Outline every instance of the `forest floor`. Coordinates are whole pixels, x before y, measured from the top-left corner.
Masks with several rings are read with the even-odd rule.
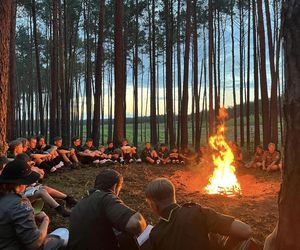
[[[212,173],[213,167],[202,164],[198,164],[187,166],[151,166],[144,164],[133,164],[129,166],[115,166],[111,167],[124,174],[124,184],[120,196],[127,205],[140,212],[144,215],[148,223],[156,223],[157,219],[151,213],[146,205],[144,191],[148,182],[157,177],[166,177],[170,179],[176,187],[178,203],[196,202],[214,209],[219,212],[233,216],[247,223],[252,226],[254,233],[253,237],[260,243],[263,244],[265,237],[273,231],[278,218],[277,198],[280,186],[280,173],[267,173],[260,170],[243,168],[237,169],[236,173],[242,189],[242,194],[232,197],[205,194],[203,191],[208,182],[208,178]],[[96,175],[104,168],[91,166],[83,168],[54,174],[45,179],[44,183],[61,191],[74,196],[78,199],[86,195],[87,190],[93,187],[94,182]],[[49,230],[59,227],[64,226],[68,227],[68,219],[63,218],[47,207],[44,208],[50,216],[52,222]]]

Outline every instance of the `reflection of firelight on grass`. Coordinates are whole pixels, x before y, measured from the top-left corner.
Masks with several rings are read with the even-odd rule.
[[[241,188],[239,183],[235,174],[235,168],[233,165],[234,155],[230,147],[226,141],[224,136],[225,130],[225,126],[224,122],[228,115],[227,110],[223,107],[219,109],[219,113],[218,118],[219,124],[217,128],[217,133],[209,138],[209,144],[214,152],[212,157],[213,159],[213,163],[215,167],[214,171],[212,175],[209,179],[209,184],[205,188],[205,192],[209,194],[219,194],[233,196],[237,194],[241,194]]]

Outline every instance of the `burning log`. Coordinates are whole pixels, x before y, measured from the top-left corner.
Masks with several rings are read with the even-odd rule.
[[[205,192],[209,194],[219,194],[224,195],[233,196],[237,194],[241,194],[241,188],[239,183],[235,174],[235,166],[233,165],[234,159],[234,155],[232,151],[225,138],[225,121],[228,117],[228,114],[224,106],[219,109],[217,133],[209,138],[209,144],[213,151],[212,159],[215,166],[214,171],[212,175],[209,179],[209,184],[205,188]]]

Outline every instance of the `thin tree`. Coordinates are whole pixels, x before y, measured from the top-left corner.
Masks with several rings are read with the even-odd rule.
[[[0,23],[0,55],[1,53],[0,62],[0,109],[1,113],[0,120],[0,143],[3,145],[6,141],[6,126],[7,104],[8,87],[9,81],[9,62],[11,26],[12,4],[11,0],[4,0],[0,2],[0,16],[1,14]],[[4,147],[1,147],[1,150],[4,150]],[[6,153],[1,151],[0,153]]]
[[[58,77],[57,79],[58,73],[58,22],[57,17],[58,19],[58,1],[56,0],[52,0],[53,7],[52,20],[52,29],[53,34],[51,46],[52,53],[51,58],[51,90],[50,111],[50,140],[52,141],[55,136],[57,136],[58,129],[57,124],[58,119],[57,115],[58,103]]]
[[[259,114],[259,90],[258,73],[258,69],[257,48],[257,41],[256,16],[256,1],[252,0],[252,28],[253,34],[252,32],[253,44],[253,62],[254,72],[253,76],[254,80],[254,135],[254,141],[255,145],[259,145],[260,141],[260,124],[259,119],[260,121]]]
[[[150,122],[151,140],[150,138],[151,143],[155,146],[157,146],[157,128],[156,107],[156,41],[155,20],[155,2],[156,1],[152,0],[151,17],[151,41],[150,50],[152,54],[151,55],[151,73],[150,71],[151,77],[151,81],[150,85],[151,90],[150,103]]]
[[[173,40],[172,38],[173,34],[173,30],[171,16],[172,9],[171,8],[171,1],[173,0],[164,0],[164,13],[165,17],[166,37],[166,91],[168,94],[166,95],[166,99],[167,121],[167,127],[169,143],[170,147],[173,147],[175,143],[174,129],[173,122],[173,77],[172,73],[173,49]]]
[[[272,112],[270,112],[271,128],[271,139],[276,145],[278,142],[278,117],[277,96],[277,77],[275,69],[274,54],[274,44],[272,40],[272,27],[270,14],[269,5],[269,0],[265,0],[265,4],[266,22],[267,25],[268,43],[269,59],[271,75],[271,107],[270,107]]]
[[[299,128],[300,114],[299,110],[300,104],[300,66],[299,62],[300,54],[300,2],[296,0],[288,0],[285,2],[286,10],[283,10],[285,18],[284,23],[284,41],[285,71],[285,117],[286,127],[285,140],[284,157],[283,180],[280,193],[279,202],[279,216],[278,231],[276,243],[279,250],[294,249],[300,249],[300,231],[297,227],[300,223],[300,195],[299,197],[300,187],[299,179],[300,177],[300,126]]]
[[[214,132],[214,120],[213,101],[213,46],[213,11],[212,0],[209,0],[208,5],[208,13],[209,33],[209,135],[212,135]]]
[[[114,109],[115,107],[114,116],[114,141],[116,145],[120,144],[124,136],[124,95],[124,90],[123,69],[124,71],[123,64],[123,44],[124,46],[123,39],[123,0],[115,0],[115,30],[114,34],[115,34],[114,40],[115,52],[115,57],[114,61],[115,67],[114,66],[115,76],[115,96]]]
[[[103,59],[104,51],[103,47],[104,37],[104,31],[105,9],[105,0],[99,0],[100,11],[99,12],[98,33],[97,52],[96,56],[95,77],[95,83],[94,106],[93,123],[92,130],[92,137],[96,146],[100,145],[99,144],[100,138],[100,111],[102,91],[103,66]]]
[[[16,34],[16,0],[12,0],[12,7],[11,14],[12,12],[11,18],[10,41],[9,72],[8,99],[7,110],[7,139],[10,140],[16,138],[17,127],[16,120],[15,115],[16,117],[16,98],[17,94],[16,71],[16,59],[15,44],[16,38],[15,40]]]
[[[189,68],[189,64],[190,42],[190,36],[191,32],[190,28],[191,24],[191,0],[186,0],[186,21],[185,36],[185,40],[184,61],[184,68],[183,87],[183,91],[181,103],[181,149],[187,148],[188,144],[188,84]]]
[[[262,0],[258,0],[257,2],[258,14],[258,31],[259,35],[260,55],[260,83],[261,91],[262,109],[263,131],[263,142],[265,148],[270,141],[270,140],[269,111],[269,103],[268,94],[267,83],[266,70],[265,39],[265,35],[264,22],[262,6]]]

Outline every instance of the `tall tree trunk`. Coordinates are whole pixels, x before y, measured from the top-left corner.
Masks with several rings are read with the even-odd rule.
[[[16,120],[15,115],[16,117],[16,95],[17,88],[16,85],[16,55],[15,51],[16,23],[16,0],[12,0],[11,15],[10,43],[9,74],[8,96],[7,113],[7,139],[10,140],[16,138],[17,127]]]
[[[103,48],[104,36],[104,31],[105,9],[105,0],[99,0],[100,11],[99,12],[98,34],[97,52],[96,56],[95,77],[95,84],[94,105],[93,125],[92,130],[92,137],[96,146],[100,145],[99,144],[100,138],[100,111],[102,91],[102,79],[103,75],[102,71],[103,57],[104,52]],[[104,136],[103,134],[102,137]]]
[[[248,44],[247,51],[247,89],[246,108],[246,133],[247,149],[249,152],[250,148],[250,49],[251,43],[250,39],[251,29],[251,4],[249,0],[248,5],[248,21],[247,44]]]
[[[178,0],[177,3],[177,21],[176,19],[177,25],[176,39],[177,55],[177,84],[178,92],[177,96],[178,100],[178,107],[177,130],[177,147],[181,146],[180,145],[180,140],[181,120],[181,113],[180,115],[181,109],[181,39],[180,35],[181,27],[181,20],[180,16],[181,10],[181,0]]]
[[[213,101],[213,11],[212,0],[209,0],[208,22],[209,24],[209,135],[211,136],[214,132],[214,120]]]
[[[124,46],[123,39],[123,0],[115,0],[115,38],[114,42],[115,50],[115,68],[114,66],[115,74],[115,100],[114,104],[115,108],[114,117],[114,140],[116,145],[120,144],[124,136],[124,82],[122,73],[124,69],[123,66],[123,44]]]
[[[262,0],[258,0],[257,2],[258,12],[258,31],[259,35],[260,53],[260,79],[262,106],[263,130],[263,141],[264,147],[267,147],[267,145],[270,141],[270,128],[269,123],[270,125],[269,118],[269,103],[268,94],[267,83],[266,70],[265,41],[265,37],[264,22],[262,6]]]
[[[50,112],[50,141],[52,141],[54,137],[58,134],[57,124],[58,116],[57,118],[58,100],[58,94],[57,96],[58,88],[58,77],[57,79],[58,73],[58,19],[57,21],[58,13],[58,1],[56,0],[52,0],[53,8],[53,16],[52,20],[53,30],[53,38],[51,46],[52,46],[51,69],[51,91]]]
[[[243,94],[244,87],[243,89],[244,81],[244,23],[243,10],[242,1],[240,0],[239,3],[239,8],[240,34],[240,68],[240,111],[240,146],[243,146],[244,144],[244,119],[243,109],[244,105]]]
[[[0,62],[0,110],[1,114],[0,119],[0,143],[3,145],[6,141],[6,126],[7,120],[6,122],[7,108],[7,100],[9,80],[9,62],[10,46],[11,24],[12,18],[11,20],[12,12],[12,0],[2,0],[0,3],[0,16],[1,14],[0,23],[0,55],[1,53]],[[1,154],[6,152],[0,152]],[[3,150],[3,147],[0,148]]]
[[[195,150],[198,152],[200,145],[200,139],[201,135],[200,130],[200,100],[198,88],[198,36],[197,9],[197,0],[194,0],[193,3],[193,49],[194,55],[193,53],[194,61],[194,89],[195,109]],[[201,89],[201,82],[200,84],[200,91]]]
[[[40,133],[44,135],[45,134],[44,125],[44,110],[43,106],[42,89],[41,75],[40,68],[40,62],[39,47],[37,33],[36,14],[36,5],[35,0],[32,0],[32,7],[33,27],[33,31],[35,48],[36,68],[37,79],[38,97],[39,121],[40,119],[39,127],[40,125]]]
[[[256,18],[256,1],[252,0],[252,23],[253,29],[252,27],[253,33],[252,32],[253,42],[253,56],[254,76],[253,74],[254,82],[254,135],[254,140],[255,146],[260,144],[260,124],[259,119],[260,121],[259,114],[259,91],[258,68],[257,49],[257,45]]]
[[[67,140],[68,136],[69,129],[67,127],[67,109],[69,109],[69,107],[67,104],[66,96],[65,73],[65,52],[64,35],[63,26],[64,28],[63,21],[62,12],[63,12],[61,3],[59,0],[59,75],[60,93],[61,101],[60,99],[61,119],[61,135],[63,139],[63,141],[69,143]],[[65,17],[66,13],[64,13]]]
[[[284,108],[286,127],[285,142],[284,155],[283,182],[281,187],[279,203],[279,219],[277,241],[277,249],[281,250],[292,249],[300,249],[300,230],[298,230],[298,226],[300,223],[300,181],[300,128],[299,124],[300,118],[300,83],[300,65],[299,61],[300,55],[300,2],[296,0],[287,0],[285,4],[286,8],[285,12],[284,31],[285,73],[285,85],[286,83]]]
[[[191,20],[191,0],[186,0],[186,22],[185,37],[185,41],[184,62],[184,67],[183,88],[183,92],[181,104],[181,149],[183,149],[187,148],[188,144],[188,90],[189,92],[188,87],[189,65],[189,61],[190,43],[190,36],[191,30],[190,32]]]
[[[272,112],[270,112],[271,128],[271,139],[276,145],[278,142],[278,117],[277,96],[277,78],[275,69],[274,56],[274,44],[272,40],[272,27],[270,15],[269,4],[269,0],[265,0],[265,8],[267,25],[268,43],[269,59],[271,75],[271,107],[270,107]]]
[[[173,51],[172,53],[173,43],[172,38],[173,34],[173,30],[171,18],[171,1],[173,0],[164,0],[164,10],[166,26],[166,92],[168,93],[166,96],[167,121],[167,126],[169,142],[170,147],[173,147],[175,143],[174,133],[173,118],[173,82],[172,69]]]
[[[136,0],[135,5],[135,12],[136,10],[135,17],[135,36],[134,55],[134,103],[134,115],[133,134],[133,142],[135,146],[138,146],[138,105],[138,57],[139,39],[138,41],[139,35],[139,13],[138,8],[139,10],[138,0]]]
[[[233,92],[233,97],[234,121],[234,141],[237,142],[237,108],[236,100],[236,96],[235,73],[235,56],[234,37],[234,22],[233,18],[234,12],[234,6],[232,6],[231,13],[231,33],[232,51],[232,74]]]
[[[151,96],[150,100],[151,98],[150,104],[151,102],[150,111],[150,118],[151,142],[156,148],[157,144],[157,132],[156,103],[156,45],[155,16],[155,2],[156,1],[152,0],[152,8],[151,19],[152,17],[151,26],[151,54],[152,52],[151,58],[152,62],[151,63]]]

